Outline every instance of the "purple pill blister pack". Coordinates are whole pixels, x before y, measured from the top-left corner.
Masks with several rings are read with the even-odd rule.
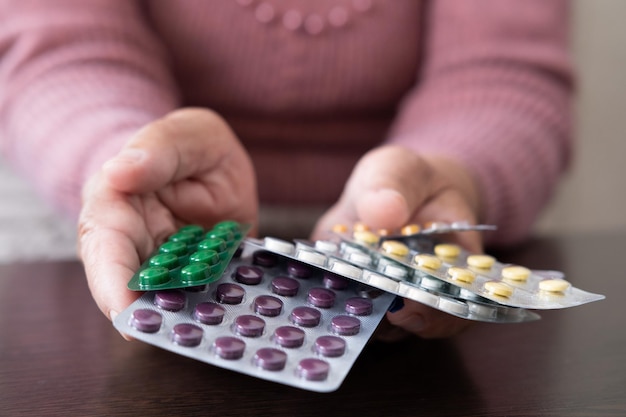
[[[296,260],[260,248],[246,241],[242,247],[242,253],[231,261],[219,280],[202,287],[147,292],[114,319],[114,325],[121,332],[164,349],[217,366],[271,381],[317,392],[331,392],[339,387],[391,304],[395,296],[323,269],[305,260]]]

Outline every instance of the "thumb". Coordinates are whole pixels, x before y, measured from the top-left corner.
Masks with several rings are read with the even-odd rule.
[[[318,222],[313,237],[318,238],[323,237],[335,224],[344,223],[350,224],[360,220],[374,229],[397,229],[407,224],[419,208],[434,192],[436,178],[429,164],[413,152],[398,146],[384,146],[374,149],[363,156],[353,171],[340,199]]]
[[[199,175],[217,168],[226,159],[231,159],[244,170],[252,170],[251,163],[241,145],[226,123],[216,113],[202,109],[183,109],[168,114],[163,118],[149,124],[136,133],[116,157],[106,163],[103,168],[105,176],[110,185],[119,191],[130,193],[144,193],[158,190],[164,186],[185,178]]]
[[[438,189],[443,187],[437,176],[429,164],[420,157],[412,152],[397,146],[385,146],[370,152],[359,162],[348,185],[347,193],[354,203],[355,212],[358,219],[376,229],[397,229],[412,221],[415,213],[432,196],[436,194]]]

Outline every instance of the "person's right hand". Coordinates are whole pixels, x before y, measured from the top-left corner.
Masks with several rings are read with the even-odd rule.
[[[103,165],[102,169],[88,181],[83,190],[83,203],[79,223],[79,255],[83,262],[90,290],[101,311],[111,320],[140,295],[127,289],[127,284],[140,265],[165,238],[184,224],[199,224],[207,228],[227,218],[252,225],[251,233],[255,233],[258,213],[258,202],[254,172],[250,158],[232,131],[220,117],[211,111],[198,109],[184,109],[173,112],[141,129],[125,146],[117,156]]]

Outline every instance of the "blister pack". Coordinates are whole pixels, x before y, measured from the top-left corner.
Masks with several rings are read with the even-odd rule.
[[[575,288],[557,271],[533,271],[522,266],[502,264],[491,256],[471,254],[456,245],[437,241],[437,236],[452,232],[492,230],[490,225],[471,225],[461,221],[453,224],[408,225],[396,234],[386,231],[372,232],[365,225],[357,224],[352,230],[344,226],[333,228],[335,238],[313,242],[306,240],[287,241],[270,237],[262,239],[245,238],[249,226],[226,220],[207,231],[192,225],[181,228],[143,264],[128,284],[129,289],[148,291],[115,318],[114,325],[121,332],[164,349],[211,364],[256,377],[317,392],[329,392],[338,388],[382,319],[396,295],[416,301],[464,319],[498,323],[528,322],[541,317],[531,309],[564,308],[598,300],[605,297]]]
[[[207,284],[220,278],[235,252],[239,247],[249,229],[249,225],[242,225],[233,221],[224,221],[217,224],[211,229],[207,231],[197,225],[191,225],[183,226],[155,251],[141,266],[128,283],[128,288],[135,291],[156,290],[190,287]]]
[[[409,224],[403,227],[398,231],[380,230],[376,233],[380,236],[393,240],[398,239],[411,238],[419,236],[425,236],[457,232],[474,231],[492,231],[497,229],[495,225],[481,224],[472,224],[466,221],[457,221],[452,223],[440,222],[429,222],[423,225],[415,224]],[[362,223],[358,223],[353,226],[354,231],[369,231],[369,227]],[[344,233],[348,231],[347,225],[336,225],[333,230],[338,233]]]
[[[375,256],[368,251],[357,246],[326,240],[311,242],[304,240],[297,240],[293,243],[270,237],[261,240],[248,238],[247,242],[263,249],[303,262],[309,262],[326,271],[339,274],[357,282],[416,301],[455,316],[469,320],[498,323],[514,323],[532,321],[541,318],[538,314],[524,309],[504,306],[482,297],[474,295],[472,299],[464,299],[457,288],[432,278],[432,282],[426,278],[418,280],[416,278],[419,273],[394,261],[389,261]]]
[[[328,392],[338,388],[381,320],[394,298],[392,294],[380,291],[317,267],[316,263],[305,260],[298,261],[263,249],[245,239],[241,253],[236,253],[219,279],[206,285],[175,289],[161,289],[147,292],[114,319],[114,325],[121,332],[164,349],[211,364],[256,377],[313,391]]]
[[[604,295],[591,293],[574,287],[557,272],[543,273],[518,265],[501,264],[492,256],[481,254],[471,254],[455,244],[439,243],[431,239],[420,239],[417,233],[391,237],[372,232],[362,225],[358,225],[352,232],[343,227],[334,229],[343,245],[341,255],[349,259],[359,257],[351,253],[365,253],[369,258],[369,262],[386,275],[392,273],[403,282],[420,287],[453,294],[459,298],[471,302],[488,300],[502,306],[538,310],[566,308],[604,299]]]

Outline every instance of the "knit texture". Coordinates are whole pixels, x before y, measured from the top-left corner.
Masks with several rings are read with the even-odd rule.
[[[437,0],[426,2],[411,0],[377,1],[366,11],[352,10],[353,1],[321,0],[310,2],[295,0],[267,1],[275,14],[267,24],[257,14],[262,2],[167,0],[152,1],[110,0],[0,0],[0,138],[4,155],[53,203],[74,217],[80,209],[80,189],[87,178],[116,153],[138,128],[180,106],[203,106],[215,110],[227,120],[251,154],[257,172],[261,202],[285,205],[330,204],[337,199],[357,159],[367,150],[384,143],[397,143],[419,152],[449,156],[465,163],[478,181],[487,208],[485,222],[498,225],[499,232],[489,236],[493,243],[517,242],[527,234],[540,209],[546,204],[570,157],[570,105],[572,86],[567,40],[567,0]],[[326,16],[338,5],[350,11],[346,25],[334,28],[327,19],[322,32],[315,35],[287,28],[281,19],[292,9],[304,16]]]

